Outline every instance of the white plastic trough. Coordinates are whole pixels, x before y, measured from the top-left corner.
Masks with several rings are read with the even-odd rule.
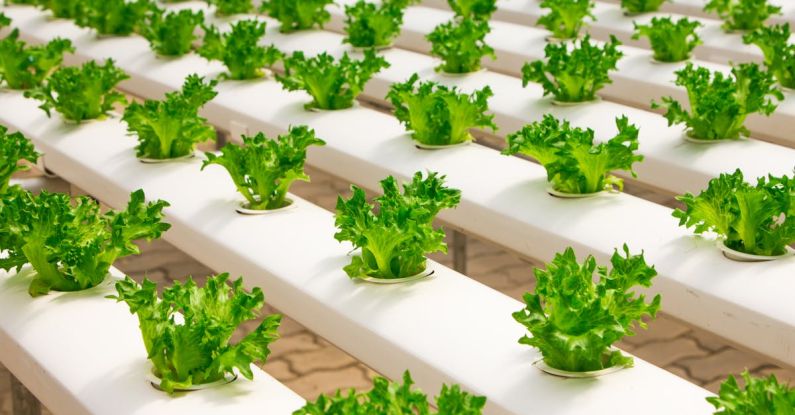
[[[708,18],[717,18],[718,16],[714,14],[705,12],[703,9],[706,2],[705,0],[674,0],[663,3],[661,7],[661,11],[671,13],[676,13],[686,15]],[[788,23],[795,27],[795,4],[786,0],[773,0],[768,3],[782,7],[782,15],[771,16],[767,23],[769,24]],[[619,0],[599,0],[597,1],[614,4],[620,4]]]
[[[281,214],[248,217],[233,212],[240,198],[226,172],[218,167],[200,171],[200,159],[169,164],[145,165],[134,158],[135,139],[126,135],[125,125],[113,119],[80,126],[65,126],[57,116],[50,120],[30,101],[17,94],[0,94],[0,122],[29,136],[47,156],[47,167],[115,208],[125,204],[131,191],[142,187],[150,200],[163,199],[172,203],[165,211],[167,221],[173,225],[163,238],[216,270],[244,276],[248,286],[262,286],[268,302],[384,375],[397,378],[408,368],[421,388],[433,395],[445,383],[459,383],[466,389],[488,397],[487,414],[566,414],[599,413],[702,414],[707,412],[706,391],[637,358],[636,367],[594,380],[568,380],[544,374],[532,365],[540,353],[516,341],[526,332],[510,315],[523,307],[519,302],[443,266],[429,261],[434,277],[409,284],[385,285],[352,282],[341,269],[349,262],[350,245],[336,242],[333,214],[292,195],[297,207]],[[126,307],[104,300],[119,313],[126,313]],[[324,156],[318,148],[312,148],[313,157]],[[120,405],[108,399],[106,405]],[[356,116],[367,116],[364,109]]]
[[[290,415],[305,404],[301,397],[258,368],[253,366],[254,381],[241,378],[226,386],[172,396],[153,388],[146,378],[151,369],[135,315],[130,314],[127,306],[104,297],[115,292],[110,283],[86,291],[73,293],[55,293],[33,299],[27,291],[33,269],[26,265],[19,274],[0,271],[0,360],[51,412],[62,415],[107,414],[130,415],[170,415],[179,414],[212,415],[238,415],[242,413],[261,413]],[[115,279],[123,277],[120,271],[111,269]]]

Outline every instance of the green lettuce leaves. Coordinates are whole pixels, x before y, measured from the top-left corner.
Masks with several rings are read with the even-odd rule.
[[[300,30],[306,30],[318,26],[322,28],[324,23],[330,21],[330,13],[324,9],[326,6],[333,3],[333,0],[263,0],[260,6],[260,11],[277,20],[281,23],[279,32],[288,33]]]
[[[469,19],[486,21],[490,20],[491,16],[497,9],[496,0],[448,0],[448,4],[449,6],[456,16],[462,19]]]
[[[314,131],[305,126],[290,127],[289,134],[280,136],[275,140],[268,139],[262,132],[252,137],[243,136],[243,146],[230,143],[223,147],[220,155],[208,152],[202,169],[214,164],[224,167],[230,175],[237,189],[247,200],[247,209],[268,210],[283,208],[291,203],[285,198],[292,183],[298,180],[309,182],[309,177],[303,170],[308,146],[314,145],[323,146],[325,142],[317,138]]]
[[[208,3],[214,6],[216,14],[220,16],[228,16],[236,14],[250,13],[255,9],[252,0],[208,0]]]
[[[127,208],[122,211],[112,211],[102,214],[98,203],[89,197],[80,197],[73,200],[67,195],[45,192],[35,195],[28,192],[15,192],[4,199],[0,208],[0,249],[9,251],[7,257],[0,259],[0,268],[6,270],[19,269],[27,262],[36,271],[29,287],[30,296],[46,295],[51,291],[80,291],[96,286],[105,279],[112,264],[119,258],[141,253],[134,241],[138,239],[152,240],[160,237],[171,225],[162,222],[163,215],[162,210],[169,205],[162,200],[146,204],[143,191],[139,190],[131,194]]]
[[[795,415],[795,389],[785,384],[779,383],[775,376],[771,375],[765,378],[755,378],[746,370],[742,375],[745,386],[741,388],[733,374],[721,384],[718,396],[706,398],[718,410],[714,414],[729,415]]]
[[[485,43],[485,37],[491,31],[487,20],[459,19],[438,25],[426,38],[432,44],[431,55],[441,58],[442,62],[435,70],[455,74],[474,72],[480,70],[482,57],[487,56],[496,59],[494,49]]]
[[[196,30],[204,21],[203,11],[195,11],[187,9],[176,11],[168,11],[156,8],[146,16],[145,23],[141,28],[141,34],[149,41],[151,49],[161,56],[181,56],[191,51],[197,37]]]
[[[75,50],[70,41],[66,39],[56,38],[43,45],[29,46],[23,41],[19,40],[19,29],[13,29],[11,33],[0,41],[0,84],[4,84],[12,89],[30,89],[38,86],[62,64],[64,53],[71,53]]]
[[[74,122],[104,117],[113,108],[114,104],[127,102],[124,95],[115,90],[116,84],[130,77],[116,66],[112,59],[108,59],[103,66],[89,60],[80,67],[62,67],[57,70],[41,85],[25,92],[23,96],[41,101],[40,107],[50,116],[53,108],[65,119]]]
[[[20,163],[22,160],[32,163],[36,163],[40,155],[35,149],[31,141],[26,138],[22,133],[16,132],[9,134],[7,127],[0,125],[0,196],[4,195],[9,189],[9,183],[12,176],[16,172],[28,170],[28,165]]]
[[[333,396],[319,395],[315,402],[309,402],[302,408],[294,412],[293,415],[372,415],[376,414],[395,415],[480,415],[486,402],[486,398],[469,394],[465,392],[457,385],[450,387],[443,385],[440,395],[436,397],[436,405],[439,409],[435,412],[431,411],[427,396],[421,391],[413,387],[414,383],[408,371],[403,374],[403,383],[394,383],[382,377],[373,378],[373,387],[370,391],[359,393],[350,389],[345,395],[339,389]]]
[[[767,0],[711,0],[704,6],[704,11],[716,13],[720,18],[724,20],[723,29],[729,32],[734,31],[740,31],[755,30],[763,26],[765,21],[771,16],[777,14],[781,14],[781,7],[770,5]]]
[[[198,115],[199,109],[218,94],[214,89],[218,81],[204,82],[203,77],[193,74],[187,77],[180,91],[167,93],[163,101],[147,100],[142,104],[132,103],[126,108],[122,121],[127,122],[128,132],[137,136],[139,143],[136,149],[136,155],[141,158],[158,159],[168,159],[186,156],[194,152],[196,144],[216,139],[216,130],[203,118]]]
[[[364,190],[356,186],[352,186],[353,193],[350,199],[338,198],[335,224],[339,230],[334,236],[339,242],[348,241],[361,250],[343,270],[353,279],[368,277],[391,279],[408,277],[423,272],[426,267],[426,253],[446,252],[447,247],[444,241],[444,231],[433,227],[433,220],[441,209],[456,207],[460,200],[460,191],[444,187],[444,177],[430,171],[425,179],[419,171],[414,176],[411,182],[404,185],[402,193],[396,180],[392,176],[380,181],[384,194],[374,199],[379,208],[367,202]]]
[[[654,17],[648,25],[640,25],[634,22],[635,28],[635,32],[631,38],[637,40],[644,36],[648,38],[653,51],[654,59],[661,62],[677,62],[689,59],[694,48],[702,43],[702,42],[695,30],[703,25],[698,21],[691,20],[687,18],[682,18],[675,22],[669,17]]]
[[[536,24],[544,27],[551,32],[554,38],[561,39],[573,39],[578,37],[581,30],[585,25],[585,17],[595,20],[594,16],[591,12],[594,6],[593,0],[542,0],[538,7],[549,9],[549,12],[539,18]]]
[[[621,0],[620,4],[622,9],[627,13],[631,14],[635,14],[651,12],[658,11],[663,3],[669,0]]]
[[[568,248],[562,253],[558,253],[546,269],[536,268],[535,273],[537,284],[535,291],[524,295],[525,308],[513,314],[514,319],[525,327],[533,335],[522,337],[519,342],[539,349],[547,365],[557,369],[574,372],[594,371],[616,366],[632,366],[633,359],[610,347],[625,336],[634,336],[634,325],[645,328],[644,316],[656,316],[661,300],[659,294],[650,302],[646,302],[645,295],[639,295],[632,290],[637,286],[650,287],[653,279],[657,274],[653,266],[647,264],[643,255],[632,255],[625,244],[622,253],[616,250],[611,259],[612,269],[597,265],[595,258],[589,255],[582,264],[578,263],[573,248]],[[599,281],[594,281],[594,273]]]
[[[400,32],[403,21],[404,12],[408,2],[404,0],[386,0],[379,5],[364,0],[360,0],[352,5],[345,6],[345,31],[347,35],[342,41],[359,48],[374,47],[389,47]]]
[[[303,90],[313,97],[313,101],[305,105],[305,109],[337,110],[353,107],[353,101],[363,90],[365,85],[376,73],[389,66],[386,60],[371,49],[366,49],[362,60],[351,59],[346,52],[340,59],[335,61],[334,57],[324,52],[312,57],[306,57],[302,51],[297,51],[284,59],[284,74],[277,74],[276,78],[286,90],[291,91]]]
[[[278,329],[282,315],[269,315],[252,331],[235,344],[230,341],[234,333],[245,322],[257,318],[264,304],[264,296],[261,289],[255,288],[248,293],[243,287],[242,278],[229,282],[229,273],[209,277],[204,287],[199,287],[191,277],[184,284],[178,281],[163,291],[162,298],[158,298],[156,283],[145,279],[142,285],[128,277],[116,283],[117,296],[109,297],[128,304],[130,312],[137,315],[148,357],[153,366],[153,372],[160,380],[160,388],[170,394],[189,387],[221,380],[227,374],[238,372],[248,379],[253,379],[252,364],[257,361],[264,362],[270,354],[269,345],[279,338]]]
[[[129,35],[141,27],[146,15],[154,6],[151,0],[136,0],[132,1],[122,0],[84,0],[78,12],[74,17],[78,26],[94,28],[99,35],[111,35],[120,36]]]
[[[779,177],[772,176],[759,178],[755,186],[745,182],[742,173],[739,169],[730,174],[722,174],[718,177],[710,180],[708,187],[697,196],[689,193],[676,198],[685,205],[685,210],[677,209],[673,212],[673,216],[679,219],[679,225],[694,229],[694,233],[714,232],[724,239],[724,244],[731,249],[753,255],[773,256],[785,254],[787,245],[795,243],[795,178],[785,176]]]
[[[472,128],[488,128],[495,132],[498,128],[493,121],[494,115],[487,115],[488,100],[493,94],[488,86],[469,94],[461,93],[454,87],[443,86],[434,82],[419,82],[419,76],[415,73],[407,82],[393,84],[386,98],[395,106],[394,114],[412,133],[412,138],[420,143],[428,145],[451,145],[474,140],[470,132]]]
[[[600,47],[590,41],[590,36],[586,36],[581,40],[570,44],[564,43],[559,44],[549,43],[545,48],[546,61],[539,60],[527,63],[522,68],[524,87],[530,82],[536,82],[541,84],[544,90],[544,95],[553,95],[556,101],[563,102],[582,102],[591,101],[597,98],[596,93],[607,84],[611,83],[608,72],[617,69],[617,62],[624,55],[618,48],[620,42],[611,34],[611,41]]]
[[[265,34],[265,23],[254,19],[236,21],[231,27],[231,31],[222,34],[215,26],[203,26],[205,33],[202,45],[197,51],[199,55],[209,60],[217,60],[223,62],[229,71],[224,76],[233,80],[244,80],[260,78],[265,75],[263,68],[272,66],[284,56],[277,48],[272,45],[265,47],[259,45],[259,41]]]
[[[763,51],[765,65],[767,69],[774,77],[781,86],[795,90],[795,44],[789,43],[791,33],[789,24],[781,24],[772,26],[763,27],[753,32],[743,35],[743,41],[747,44],[753,44],[759,47]]]
[[[732,68],[731,76],[727,76],[720,72],[711,73],[709,69],[702,67],[695,67],[689,62],[686,67],[676,72],[676,85],[686,87],[691,109],[687,111],[679,102],[670,97],[662,97],[662,103],[652,102],[652,108],[666,108],[665,116],[669,125],[682,124],[687,125],[687,133],[691,138],[707,140],[738,139],[751,133],[743,124],[749,114],[758,113],[768,116],[778,107],[771,99],[783,100],[783,94],[775,85],[772,75],[753,63],[740,64]]]
[[[605,142],[594,143],[594,131],[571,127],[568,121],[561,122],[550,114],[546,114],[541,121],[525,126],[522,130],[506,136],[507,146],[502,153],[508,156],[519,153],[532,157],[545,167],[549,182],[556,191],[572,194],[589,194],[604,190],[623,189],[623,180],[608,173],[615,170],[623,170],[631,172],[635,176],[632,165],[643,160],[643,156],[636,153],[639,145],[638,140],[639,128],[630,124],[626,116],[616,119],[617,135]]]

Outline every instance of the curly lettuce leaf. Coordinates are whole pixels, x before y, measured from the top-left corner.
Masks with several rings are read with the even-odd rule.
[[[204,21],[203,12],[186,9],[168,12],[156,7],[146,18],[146,24],[141,26],[141,35],[148,40],[153,51],[160,55],[167,56],[181,56],[191,51],[195,40],[197,39],[196,30]]]
[[[215,26],[202,26],[205,33],[202,45],[198,50],[198,54],[208,60],[217,60],[223,62],[229,72],[223,75],[229,79],[238,80],[256,79],[264,76],[263,68],[272,66],[277,62],[282,59],[283,55],[275,46],[271,45],[264,47],[259,44],[260,39],[265,35],[265,23],[254,19],[238,21],[232,25],[230,31],[222,34]]]
[[[202,165],[202,169],[214,164],[224,167],[230,175],[237,189],[245,198],[249,209],[262,210],[278,209],[289,205],[286,196],[292,183],[296,181],[310,181],[309,177],[304,171],[307,147],[314,145],[323,146],[325,142],[317,138],[314,131],[305,126],[291,127],[287,135],[279,136],[277,140],[270,140],[262,132],[252,137],[243,136],[243,146],[230,143],[221,149],[221,155],[206,153],[207,158]]]
[[[306,109],[338,110],[352,107],[354,99],[362,92],[366,83],[377,73],[390,65],[383,57],[377,56],[375,50],[369,49],[364,52],[364,56],[362,60],[351,59],[346,52],[337,62],[331,55],[324,53],[311,57],[306,57],[302,51],[297,51],[284,59],[284,74],[276,74],[276,79],[282,84],[283,88],[289,91],[303,90],[313,97],[313,101],[305,105]]]
[[[326,6],[333,3],[333,0],[263,0],[260,6],[260,12],[264,13],[280,22],[280,32],[284,33],[288,33],[300,30],[307,30],[317,26],[323,29],[323,25],[330,20],[330,13],[324,9]]]
[[[444,177],[432,172],[425,178],[418,171],[410,183],[404,185],[402,194],[395,179],[391,176],[381,181],[383,196],[375,198],[379,208],[367,202],[364,190],[352,185],[353,195],[347,201],[340,197],[337,203],[335,224],[339,230],[334,237],[339,241],[348,241],[361,250],[359,255],[353,256],[351,264],[345,267],[346,273],[352,278],[374,277],[389,279],[408,277],[424,271],[426,266],[425,254],[433,252],[446,252],[443,230],[434,228],[432,222],[441,209],[456,207],[460,200],[460,191],[444,187]]]
[[[663,3],[669,0],[621,0],[620,4],[622,9],[627,13],[634,14],[644,13],[658,11]]]
[[[50,10],[55,18],[75,19],[83,12],[84,6],[84,0],[40,0],[40,5],[46,9]]]
[[[747,44],[753,44],[759,47],[763,53],[766,67],[781,86],[788,88],[795,89],[795,44],[789,42],[791,35],[789,23],[771,26],[763,27],[753,32],[743,35],[743,41]]]
[[[627,117],[616,118],[617,135],[606,142],[594,143],[594,132],[590,129],[585,130],[571,127],[568,121],[561,122],[550,114],[546,114],[541,121],[530,124],[521,130],[506,137],[507,145],[502,154],[511,155],[519,153],[532,157],[546,168],[549,181],[554,189],[560,192],[574,194],[586,194],[623,187],[623,180],[608,173],[615,170],[626,170],[635,176],[632,165],[643,160],[643,156],[635,153],[639,146],[638,138],[639,130],[634,125],[630,125]]]
[[[245,322],[257,318],[264,304],[264,296],[260,288],[255,288],[248,293],[243,287],[242,278],[229,282],[229,273],[210,277],[204,286],[200,288],[190,277],[184,284],[178,281],[163,291],[162,299],[158,298],[156,284],[146,279],[141,285],[128,277],[116,284],[117,295],[110,298],[127,303],[131,313],[137,314],[148,357],[154,367],[154,374],[161,379],[160,388],[170,394],[191,386],[214,382],[236,371],[248,379],[253,379],[252,364],[257,361],[264,362],[270,354],[269,345],[279,338],[278,329],[281,319],[280,315],[268,315],[254,330],[237,343],[231,343],[232,334]]]
[[[87,27],[95,29],[99,35],[129,35],[143,26],[145,16],[155,5],[149,0],[137,0],[133,1],[121,0],[84,0],[78,12],[74,17],[77,24],[82,27]]]
[[[653,51],[654,60],[664,62],[677,62],[686,60],[690,58],[694,48],[702,43],[701,39],[696,32],[696,29],[703,26],[701,22],[683,18],[675,22],[669,17],[654,17],[648,25],[640,25],[634,22],[635,28],[635,32],[631,38],[637,40],[644,36],[648,38]]]
[[[480,69],[482,57],[487,56],[496,59],[494,49],[485,43],[485,37],[491,31],[487,20],[460,19],[438,25],[426,38],[432,44],[431,55],[441,58],[442,62],[435,70],[450,73],[465,73],[474,72]]]
[[[770,5],[767,0],[711,0],[704,6],[704,11],[716,13],[724,22],[723,27],[726,32],[739,31],[755,30],[763,26],[765,21],[771,16],[781,14],[781,7]]]
[[[625,336],[634,336],[634,326],[646,328],[643,316],[655,316],[660,306],[660,295],[647,304],[645,296],[632,291],[635,286],[649,287],[657,273],[653,267],[646,264],[643,254],[631,255],[628,247],[624,244],[623,255],[616,250],[611,259],[612,269],[608,272],[607,267],[597,266],[595,258],[589,255],[582,264],[578,263],[573,248],[568,248],[562,253],[558,253],[546,269],[536,268],[537,287],[534,292],[524,294],[525,308],[513,314],[514,319],[527,328],[532,335],[522,337],[519,342],[539,349],[543,356],[545,363],[554,368],[573,372],[594,371],[618,365],[631,366],[633,359],[610,347]],[[598,281],[594,281],[594,274],[598,275]]]
[[[486,21],[490,20],[491,16],[497,9],[496,0],[448,0],[448,5],[455,14],[458,17],[462,19],[470,19]]]
[[[62,64],[64,53],[71,53],[75,50],[70,41],[66,39],[56,38],[43,45],[29,46],[23,41],[19,40],[19,29],[14,29],[11,33],[0,41],[0,83],[5,83],[10,89],[30,89],[38,86]]]
[[[538,7],[549,9],[549,12],[539,18],[536,24],[544,27],[551,32],[556,39],[573,39],[578,37],[580,32],[585,25],[585,17],[595,20],[595,16],[591,12],[594,6],[593,0],[542,0]]]
[[[488,86],[469,94],[461,93],[454,87],[448,87],[432,82],[419,82],[419,77],[416,73],[404,83],[393,84],[386,98],[395,106],[394,114],[412,133],[412,138],[421,143],[431,145],[447,145],[473,141],[470,130],[474,128],[488,128],[495,132],[498,128],[493,121],[494,115],[485,114],[488,109],[488,100],[493,94]]]
[[[208,0],[208,3],[214,6],[216,14],[220,16],[228,16],[236,14],[242,14],[254,11],[254,5],[252,0]]]
[[[779,383],[774,374],[764,378],[753,377],[747,370],[741,375],[745,385],[741,388],[734,376],[730,375],[728,379],[721,384],[718,396],[706,398],[717,410],[714,414],[731,415],[795,415],[795,389],[785,384]]]
[[[20,162],[24,160],[30,163],[36,163],[40,155],[35,149],[31,141],[29,140],[20,132],[8,133],[8,129],[4,126],[0,124],[0,197],[9,190],[9,182],[13,174],[20,171],[28,170],[29,166]]]
[[[546,61],[539,60],[525,64],[522,69],[524,87],[530,82],[536,82],[541,84],[544,90],[544,95],[553,95],[556,100],[562,102],[584,102],[596,99],[596,93],[607,84],[612,83],[608,75],[609,71],[617,69],[617,62],[624,55],[618,48],[620,42],[611,34],[611,41],[600,47],[590,41],[590,36],[586,35],[581,41],[575,42],[570,45],[565,43],[557,44],[549,43],[545,48]]]
[[[355,4],[345,6],[345,30],[346,36],[342,41],[356,47],[385,47],[391,45],[394,40],[400,32],[403,22],[404,10],[407,5],[405,1],[385,1],[379,5],[363,0],[359,0]]]

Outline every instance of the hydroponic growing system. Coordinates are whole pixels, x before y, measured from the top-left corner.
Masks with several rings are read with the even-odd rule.
[[[795,414],[795,389],[773,377],[730,376],[716,395],[613,346],[620,340],[648,327],[660,310],[788,367],[795,367],[795,104],[795,5],[783,0],[191,0],[6,0],[0,11],[0,362],[13,374],[15,415],[39,413],[39,401],[55,414],[532,414],[555,415],[596,414]],[[383,375],[366,391],[342,391],[307,401],[259,368],[279,337],[280,315],[261,315],[266,301]],[[466,277],[465,235],[473,235],[546,265],[534,270],[537,285],[519,301]],[[138,241],[162,238],[218,272],[201,285],[180,274],[169,287],[131,279],[112,266],[118,258],[139,254]],[[306,164],[351,183],[352,192],[331,213],[289,192],[292,183],[309,180]],[[12,177],[30,167],[62,178],[91,196],[74,196]],[[680,208],[674,209],[622,192],[626,182],[677,196]],[[454,253],[455,270],[428,259],[429,253]],[[265,318],[243,338],[232,336],[247,320]],[[198,152],[197,145],[215,141],[216,151]],[[454,232],[453,247],[445,245],[445,232]]]

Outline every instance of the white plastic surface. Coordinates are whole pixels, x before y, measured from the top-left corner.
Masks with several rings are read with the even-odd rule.
[[[625,195],[566,202],[545,195],[546,175],[540,166],[475,145],[443,151],[417,150],[400,124],[390,116],[362,108],[337,112],[312,113],[302,110],[309,97],[301,93],[286,93],[275,81],[250,82],[224,82],[219,85],[220,95],[205,107],[205,115],[218,124],[225,122],[248,126],[248,131],[262,131],[270,135],[284,133],[289,125],[308,124],[329,144],[310,152],[308,163],[367,188],[376,189],[380,179],[391,174],[403,179],[410,178],[416,171],[430,169],[448,174],[450,185],[463,190],[463,200],[457,210],[442,212],[441,218],[456,226],[525,255],[546,260],[569,245],[607,261],[614,248],[626,242],[635,249],[644,249],[661,274],[654,290],[664,293],[667,312],[789,364],[795,363],[795,310],[790,305],[789,291],[781,288],[793,285],[794,260],[750,266],[726,260],[710,241],[693,238],[690,231],[678,227],[669,209]],[[89,34],[75,35],[81,43],[78,48],[86,48],[97,56],[116,56],[121,58],[120,64],[135,76],[125,86],[146,97],[157,97],[180,86],[186,74],[192,71],[214,75],[224,70],[217,63],[208,64],[194,55],[178,60],[161,61],[146,52],[147,46],[141,39],[125,38],[95,42]],[[58,22],[64,27],[52,27],[42,19],[40,23],[31,20],[30,25],[45,24],[44,36],[60,33],[73,34],[78,30],[68,22]],[[306,32],[306,36],[322,45],[327,36],[321,32]],[[291,42],[306,42],[306,37],[286,37]],[[152,79],[143,83],[140,73],[148,74]]]
[[[661,12],[676,13],[686,15],[709,18],[718,18],[717,15],[703,11],[706,0],[674,0],[663,3],[661,7]],[[790,25],[795,26],[795,4],[789,0],[770,0],[770,4],[782,7],[782,15],[776,15],[772,16],[768,19],[767,24],[789,23]],[[598,0],[606,3],[619,4],[620,0]]]
[[[685,67],[686,63],[660,64],[652,62],[652,51],[630,46],[623,46],[624,57],[618,62],[618,70],[610,73],[613,83],[605,86],[600,93],[609,99],[650,110],[650,102],[670,95],[686,105],[687,97],[684,89],[675,85],[676,71]],[[499,21],[495,18],[491,23],[492,30],[485,40],[495,49],[497,60],[484,58],[483,65],[495,71],[521,78],[521,69],[525,62],[544,59],[544,49],[549,32],[542,28]],[[430,52],[430,45],[425,39],[425,35],[431,32],[435,26],[452,18],[452,13],[446,10],[424,7],[408,7],[402,32],[396,43],[399,47],[422,53]],[[761,137],[795,147],[795,133],[791,126],[795,124],[795,93],[788,91],[776,112],[769,117],[752,114],[746,124],[750,130]],[[341,8],[329,7],[333,19],[326,28],[343,33],[344,14]],[[713,71],[730,72],[730,66],[705,61],[693,60],[694,64],[706,67]],[[727,50],[754,50],[755,46],[746,46],[742,49],[735,45],[726,45]],[[621,27],[620,23],[610,23],[607,28]],[[355,0],[341,0],[340,4],[350,4]],[[718,40],[725,41],[732,37],[718,36]],[[615,20],[626,19],[619,13]],[[446,0],[438,0],[445,4]]]
[[[0,361],[47,407],[58,415],[112,414],[117,415],[173,415],[180,414],[203,415],[233,415],[262,413],[288,415],[305,405],[301,397],[255,366],[254,381],[242,379],[226,386],[171,397],[153,388],[146,378],[152,366],[147,359],[136,316],[130,313],[126,305],[104,297],[115,292],[110,284],[75,293],[55,293],[33,299],[26,293],[33,270],[27,266],[19,274],[0,271]],[[119,279],[122,274],[114,269],[113,274]]]
[[[704,414],[708,408],[706,391],[636,358],[636,367],[593,381],[572,381],[546,375],[531,365],[540,353],[517,342],[526,330],[512,319],[511,313],[522,308],[521,303],[432,261],[428,264],[435,277],[407,284],[385,285],[352,282],[343,271],[351,246],[336,242],[333,214],[293,196],[297,208],[276,215],[244,216],[233,212],[240,198],[226,172],[219,167],[200,171],[201,161],[144,166],[134,158],[135,139],[126,135],[124,125],[114,120],[93,123],[80,127],[62,125],[58,117],[48,120],[32,101],[11,94],[0,96],[0,122],[22,131],[50,156],[49,165],[63,177],[115,207],[125,204],[131,191],[143,187],[149,199],[163,198],[172,204],[165,210],[167,221],[173,225],[163,238],[217,270],[245,276],[248,286],[262,286],[269,303],[380,372],[397,379],[408,368],[421,388],[432,394],[439,390],[442,382],[461,384],[466,389],[488,397],[488,414],[615,414]],[[419,150],[398,145],[393,156],[401,160]],[[485,150],[474,145],[462,150],[476,157]],[[312,157],[332,156],[312,147]],[[360,143],[363,137],[351,137]],[[378,171],[371,177],[383,177]]]

